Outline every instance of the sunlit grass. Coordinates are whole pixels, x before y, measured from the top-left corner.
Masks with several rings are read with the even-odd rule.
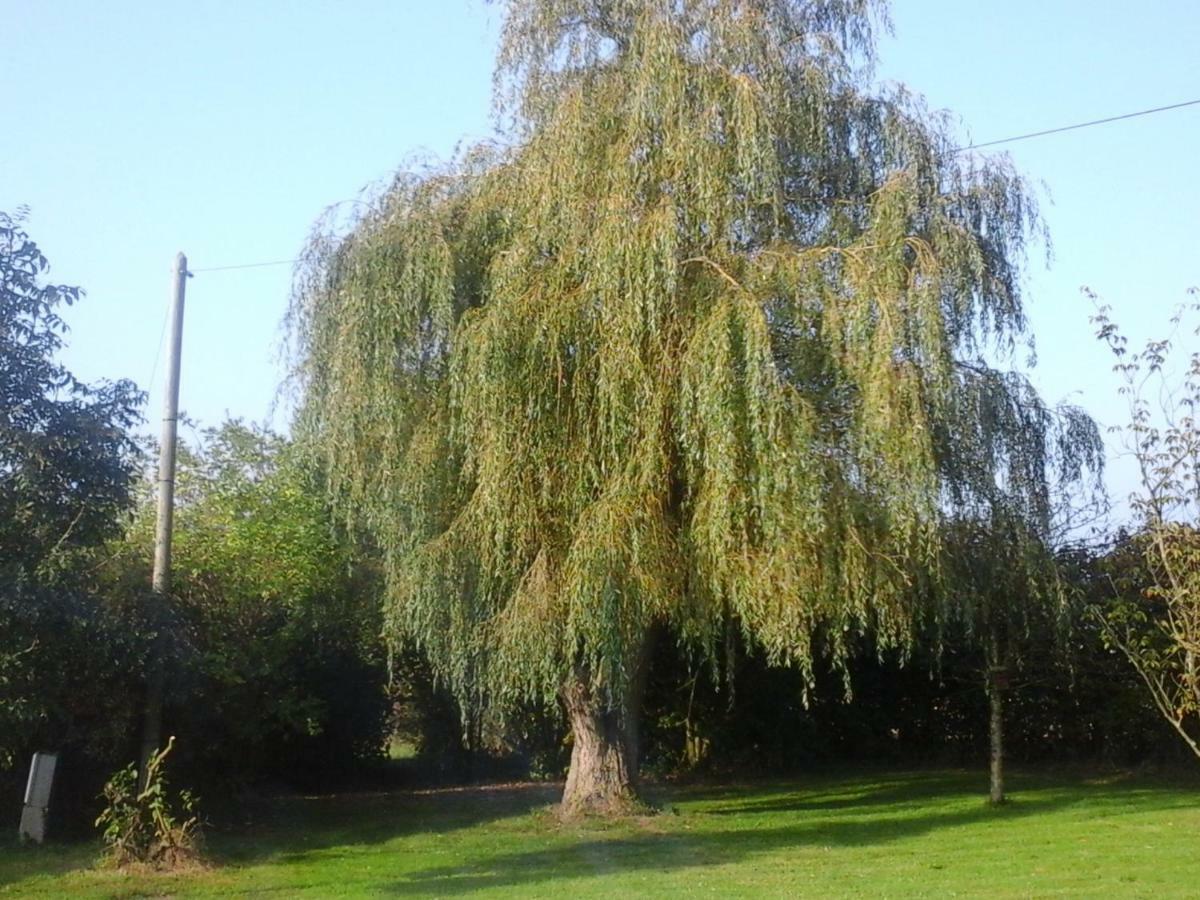
[[[387,754],[389,759],[393,761],[416,759],[417,754],[417,747],[412,743],[400,737],[394,736],[389,740],[387,747]]]
[[[532,786],[296,798],[274,802],[250,825],[210,835],[211,869],[180,875],[123,875],[91,868],[99,849],[94,845],[0,849],[0,894],[108,897],[179,895],[438,896],[478,893],[493,896],[741,895],[880,896],[1195,896],[1200,886],[1200,785],[1131,778],[1055,777],[1031,774],[1013,778],[1013,802],[999,810],[985,806],[980,774],[943,771],[812,778],[741,786],[670,788],[651,792],[663,810],[659,815],[616,823],[561,826],[546,811],[555,789]]]

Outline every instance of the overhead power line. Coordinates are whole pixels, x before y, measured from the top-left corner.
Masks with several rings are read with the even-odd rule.
[[[1022,141],[1054,134],[1077,130],[1173,110],[1200,105],[1200,98],[1191,100],[1112,116],[978,143],[952,148],[949,153],[958,153]],[[225,271],[294,264],[300,260],[297,258],[289,259],[191,269],[192,273],[200,273]]]
[[[242,269],[283,265],[295,263],[299,260],[297,258],[290,259],[221,266],[197,268],[191,269],[191,273],[199,273]]]
[[[1200,98],[1189,101],[1132,112],[1100,119],[1038,131],[990,141],[973,144],[955,149],[951,152],[960,152],[1020,141],[1043,136],[1091,127],[1114,122],[1182,108],[1196,105],[1200,105]]]
[[[168,306],[164,311],[160,334],[158,341],[158,347],[151,372],[146,382],[146,389],[148,393],[152,390],[157,373],[166,331],[167,324],[169,319],[170,307]]]

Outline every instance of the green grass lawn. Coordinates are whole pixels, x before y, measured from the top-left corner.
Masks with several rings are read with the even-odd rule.
[[[493,896],[795,896],[1200,896],[1200,784],[1141,778],[1098,778],[1030,773],[1011,778],[1013,802],[998,810],[985,806],[983,773],[939,771],[807,778],[741,786],[663,788],[649,792],[665,811],[639,820],[562,827],[546,811],[555,789],[533,785],[280,799],[264,807],[255,822],[209,835],[210,869],[181,875],[125,875],[93,868],[96,844],[19,848],[10,843],[0,846],[0,895],[111,897],[203,895],[350,896],[452,896],[476,893]]]

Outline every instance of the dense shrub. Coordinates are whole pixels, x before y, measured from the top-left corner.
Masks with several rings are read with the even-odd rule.
[[[267,778],[298,782],[332,778],[382,754],[387,726],[386,664],[380,642],[378,604],[370,575],[353,564],[349,548],[327,517],[322,490],[294,450],[279,436],[234,422],[203,432],[199,444],[180,452],[172,586],[165,613],[168,617],[168,690],[164,715],[166,728],[181,737],[181,764],[200,777],[236,786]],[[127,590],[131,571],[145,584],[149,576],[153,507],[147,495],[126,537],[109,561],[116,589]]]

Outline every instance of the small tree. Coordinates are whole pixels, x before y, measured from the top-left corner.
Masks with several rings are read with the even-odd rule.
[[[983,664],[973,672],[979,679],[988,700],[989,801],[994,804],[1005,803],[1005,700],[1016,685],[1014,680],[1031,631],[1046,629],[1057,631],[1060,623],[1065,623],[1069,593],[1058,577],[1056,563],[1049,545],[1023,522],[997,518],[986,523],[968,520],[956,523],[949,539],[948,561],[953,575],[955,609],[948,611],[944,619],[953,623],[953,642],[972,649]]]
[[[994,804],[1004,801],[1004,700],[1027,633],[1063,621],[1070,593],[1058,576],[1055,547],[1074,526],[1073,513],[1081,507],[1091,509],[1102,499],[1103,441],[1095,422],[1081,408],[1065,403],[1052,406],[1044,402],[1024,375],[975,364],[960,366],[960,389],[953,398],[954,411],[939,428],[937,443],[947,477],[946,570],[935,621],[955,629],[954,639],[977,647],[983,659],[983,684],[989,701],[990,799]]]
[[[1105,633],[1110,642],[1124,653],[1144,681],[1157,709],[1195,754],[1200,758],[1200,528],[1200,420],[1200,349],[1185,357],[1183,372],[1172,372],[1174,339],[1150,339],[1140,352],[1130,352],[1127,339],[1112,320],[1109,306],[1099,305],[1093,318],[1099,339],[1106,343],[1116,359],[1114,369],[1124,381],[1121,392],[1128,402],[1127,444],[1138,465],[1140,487],[1130,496],[1130,507],[1139,527],[1133,539],[1144,559],[1147,582],[1137,598],[1122,597],[1107,616]],[[1200,327],[1185,329],[1186,310],[1171,319],[1177,331],[1199,335]],[[1190,313],[1200,312],[1200,303],[1192,303]]]

